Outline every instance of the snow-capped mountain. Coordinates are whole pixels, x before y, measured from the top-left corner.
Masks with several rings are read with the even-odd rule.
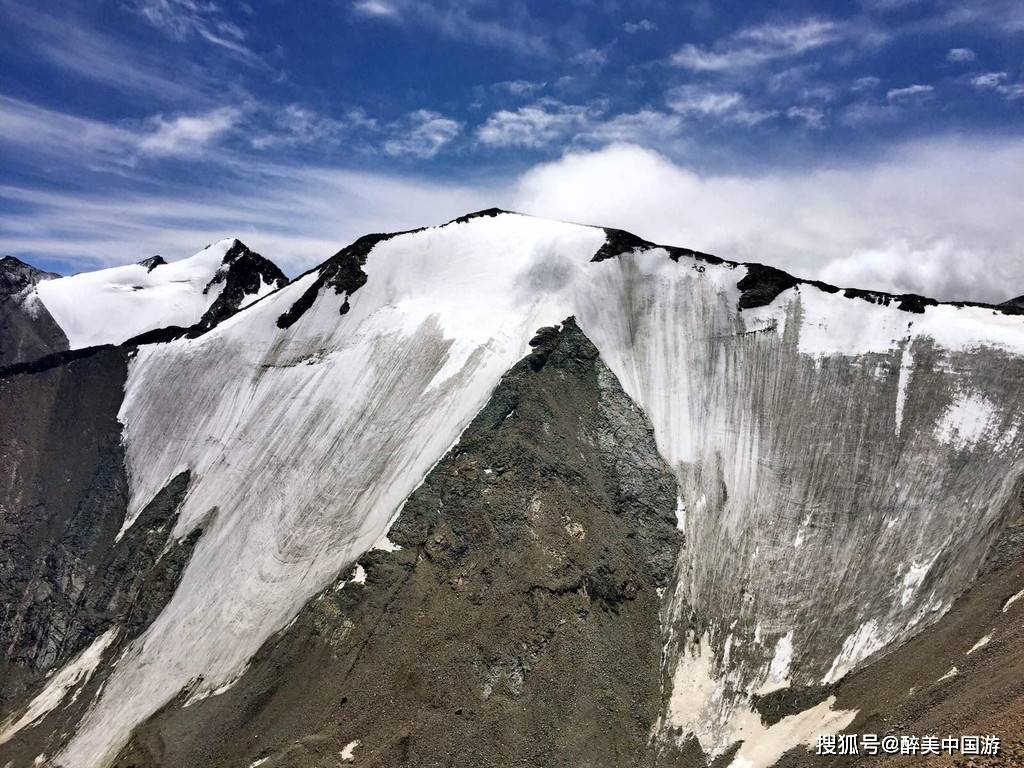
[[[0,634],[9,652],[1,694],[0,757],[78,768],[114,765],[401,765],[460,764],[727,765],[739,768],[818,764],[806,748],[820,735],[890,717],[955,663],[966,670],[975,627],[1007,633],[1024,566],[1005,552],[1018,534],[1024,466],[1024,317],[996,308],[837,288],[608,230],[489,210],[421,231],[365,236],[262,301],[215,324],[203,321],[231,286],[230,273],[213,301],[196,290],[233,248],[223,243],[175,265],[125,267],[132,276],[46,281],[34,288],[74,347],[127,338],[162,324],[203,326],[169,342],[101,349],[89,357],[0,378],[0,411],[13,430],[0,444],[0,458],[21,468],[0,490],[6,538],[16,543],[0,563],[9,586]],[[904,676],[869,685],[881,663],[931,638],[947,638]],[[155,299],[163,314],[126,329],[136,283],[165,298],[187,285],[189,300]],[[245,289],[232,310],[273,288]],[[104,314],[96,295],[120,307]]]
[[[17,304],[21,314],[36,320],[43,318],[56,324],[64,338],[63,343],[54,340],[43,353],[108,344],[117,344],[144,333],[168,327],[187,328],[194,326],[207,329],[231,314],[284,285],[288,280],[271,261],[250,250],[237,239],[225,239],[209,246],[191,257],[170,263],[158,255],[133,264],[62,277],[51,274],[35,279],[7,304]],[[22,354],[17,358],[11,354],[5,362],[17,362],[40,356]],[[5,265],[0,265],[0,272],[12,272]]]

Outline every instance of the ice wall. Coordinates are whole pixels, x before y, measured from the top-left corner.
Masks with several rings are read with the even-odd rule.
[[[763,764],[823,724],[844,721],[827,706],[768,734],[747,704],[753,691],[832,680],[939,614],[971,577],[1000,523],[1002,511],[1022,472],[1018,435],[1024,321],[976,308],[933,307],[919,315],[803,286],[786,291],[767,307],[737,312],[742,268],[682,258],[676,263],[657,247],[591,263],[605,236],[601,230],[505,214],[402,235],[375,245],[364,268],[369,280],[347,300],[326,287],[296,323],[283,330],[275,322],[317,278],[314,272],[197,338],[142,348],[132,364],[122,414],[133,497],[126,525],[166,482],[187,467],[194,477],[175,532],[180,537],[205,520],[207,529],[168,608],[123,657],[58,763],[79,768],[103,765],[129,737],[132,728],[185,688],[200,696],[232,682],[262,643],[384,533],[401,504],[485,402],[502,373],[526,353],[533,330],[574,315],[629,393],[649,413],[660,450],[677,473],[688,541],[667,615],[666,670],[670,691],[661,733],[692,732],[712,754],[741,737],[749,766]]]

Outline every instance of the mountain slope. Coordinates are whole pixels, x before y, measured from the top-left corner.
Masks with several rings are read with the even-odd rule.
[[[65,333],[71,349],[107,344],[117,344],[149,331],[170,326],[186,328],[196,324],[209,328],[232,313],[285,284],[287,280],[273,263],[250,250],[237,239],[226,239],[213,244],[189,258],[169,263],[157,257],[135,264],[89,272],[45,281],[36,286],[35,295]]]
[[[64,333],[34,293],[35,287],[40,281],[58,279],[59,275],[39,270],[11,256],[0,257],[0,367],[35,358],[68,349],[68,342]]]
[[[1024,470],[1020,421],[1024,367],[1024,319],[989,307],[945,304],[804,282],[762,265],[738,265],[692,251],[656,246],[622,233],[490,211],[424,230],[363,238],[291,284],[197,337],[140,347],[129,363],[120,411],[129,488],[122,537],[131,536],[151,501],[184,471],[191,477],[171,535],[177,541],[203,529],[175,594],[137,641],[117,646],[118,664],[101,668],[102,691],[66,743],[54,734],[46,749],[57,765],[107,765],[135,734],[138,760],[154,760],[148,736],[177,721],[182,696],[194,701],[248,687],[245,670],[273,639],[396,525],[410,524],[402,505],[487,405],[506,372],[531,352],[536,330],[574,317],[580,333],[651,425],[654,446],[678,487],[673,506],[686,539],[662,602],[659,626],[643,628],[661,633],[659,707],[647,732],[680,760],[717,758],[745,768],[767,766],[820,733],[852,724],[859,710],[829,694],[846,676],[938,621],[971,583],[1015,511]],[[793,695],[782,722],[760,717],[761,698]],[[496,597],[522,606],[521,591],[501,588]],[[563,424],[552,439],[580,440]],[[351,673],[372,676],[384,659]],[[515,539],[502,546],[528,551]]]

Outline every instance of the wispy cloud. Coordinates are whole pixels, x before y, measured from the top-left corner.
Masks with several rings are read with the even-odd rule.
[[[168,72],[166,59],[127,40],[116,38],[95,28],[89,21],[66,10],[56,14],[40,5],[28,6],[19,2],[7,1],[0,4],[0,14],[13,34],[17,34],[19,44],[45,62],[79,78],[119,90],[143,95],[149,100],[177,102],[203,100],[212,89],[203,72],[182,57],[175,64],[176,77]]]
[[[292,147],[300,145],[334,143],[344,131],[354,125],[366,125],[366,117],[360,113],[350,113],[350,121],[339,120],[325,116],[300,104],[289,104],[277,110],[272,110],[271,125],[258,131],[249,140],[253,147],[260,150],[279,147]],[[369,127],[375,127],[375,122],[371,121]]]
[[[520,79],[516,80],[503,81],[495,83],[490,86],[491,90],[501,93],[506,93],[513,96],[531,96],[542,90],[546,87],[547,83]]]
[[[97,169],[131,165],[146,156],[202,156],[206,150],[235,125],[241,114],[236,108],[226,107],[195,115],[155,116],[147,120],[114,124],[47,109],[21,100],[0,96],[0,143],[19,148],[33,154],[49,157],[60,157],[67,163]]]
[[[235,54],[244,59],[255,61],[257,57],[246,44],[246,32],[226,16],[221,7],[211,0],[135,0],[130,7],[151,24],[175,39],[183,41],[196,37]]]
[[[838,41],[842,36],[842,29],[836,22],[824,19],[808,18],[788,24],[766,24],[744,28],[711,46],[685,45],[672,55],[671,61],[674,65],[696,71],[728,71],[746,69],[773,60],[794,57]]]
[[[951,48],[947,53],[946,57],[947,61],[954,63],[970,62],[976,58],[976,54],[971,48]]]
[[[792,106],[786,109],[785,115],[790,119],[801,123],[807,128],[819,130],[824,128],[825,116],[824,111],[816,107],[804,106]]]
[[[150,121],[150,129],[139,133],[137,147],[141,153],[151,155],[195,155],[233,128],[239,119],[241,112],[233,107],[223,107],[201,115],[180,115],[169,119],[159,115]]]
[[[512,110],[500,110],[492,114],[477,130],[477,140],[486,146],[501,147],[540,148],[571,135],[587,126],[595,111],[592,107],[565,104],[553,99],[545,99],[538,102]]]
[[[887,90],[886,97],[890,102],[902,102],[926,98],[930,98],[935,90],[933,86],[922,84],[915,84],[904,87]]]
[[[658,24],[646,18],[642,18],[634,22],[628,21],[623,24],[623,30],[629,34],[634,34],[642,32],[652,32],[658,29]]]
[[[383,144],[383,151],[390,156],[410,156],[422,159],[432,158],[446,145],[458,136],[461,130],[460,123],[433,111],[421,109],[411,113],[402,120],[390,125],[389,129],[392,134]]]
[[[0,241],[5,251],[37,263],[44,256],[49,263],[57,261],[69,272],[137,261],[140,257],[160,253],[169,259],[191,255],[208,243],[235,235],[294,274],[326,259],[341,246],[368,232],[391,231],[447,221],[466,212],[496,205],[509,206],[510,180],[470,186],[418,177],[359,172],[329,167],[255,163],[239,175],[225,178],[216,188],[163,186],[159,195],[120,190],[100,192],[45,192],[17,186],[0,186],[0,201],[13,205],[0,205]]]
[[[736,91],[721,91],[702,86],[689,84],[670,89],[666,94],[666,102],[670,109],[681,114],[713,118],[725,122],[748,126],[758,125],[778,115],[778,110],[750,108],[744,96]]]
[[[350,7],[357,16],[396,24],[419,30],[426,29],[458,41],[515,51],[522,54],[549,55],[552,49],[542,25],[536,22],[524,6],[492,6],[488,3],[466,3],[455,0],[355,0]]]

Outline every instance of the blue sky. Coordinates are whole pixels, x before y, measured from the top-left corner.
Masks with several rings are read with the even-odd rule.
[[[767,255],[805,272],[872,280],[881,287],[989,293],[1024,274],[1005,265],[990,285],[971,285],[969,277],[942,278],[967,247],[971,259],[1024,261],[1020,237],[999,224],[1005,202],[1024,187],[1007,164],[1018,161],[1024,104],[1024,5],[1016,0],[864,0],[857,2],[663,2],[659,0],[528,2],[405,0],[312,0],[304,3],[183,0],[42,3],[0,1],[0,211],[0,250],[64,272],[136,259],[157,251],[180,258],[221,235],[239,235],[293,272],[317,261],[364,231],[432,223],[475,207],[497,204],[636,229],[696,247],[731,248],[727,256]],[[698,222],[691,213],[711,190],[723,201]],[[873,216],[890,219],[872,242]],[[887,177],[902,198],[880,189]],[[963,212],[963,197],[984,201]]]

